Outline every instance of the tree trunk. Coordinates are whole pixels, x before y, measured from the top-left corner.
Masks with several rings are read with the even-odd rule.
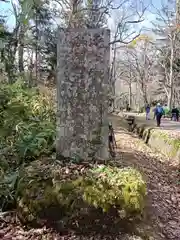
[[[12,38],[9,42],[5,50],[6,54],[4,55],[6,55],[4,60],[5,64],[5,70],[7,74],[8,77],[8,81],[11,85],[11,83],[15,82],[15,58],[18,44],[18,40],[16,38],[14,39]]]
[[[172,107],[173,93],[173,91],[171,89],[168,96],[168,103],[167,104],[169,109],[173,108]]]
[[[145,79],[140,79],[140,84],[139,85],[142,98],[143,98],[144,104],[148,104],[147,92],[146,88],[146,84],[144,80]]]
[[[35,65],[36,77],[36,81],[32,84],[35,86],[37,86],[38,80],[38,70],[39,70],[38,66],[39,68],[38,63],[38,44],[39,36],[38,23],[37,10],[38,10],[36,6],[35,24],[35,29],[36,33],[35,40],[36,38],[35,49]]]
[[[116,50],[116,46],[114,43],[113,49],[114,49],[113,53],[113,57],[111,67],[109,76],[109,80],[111,88],[111,94],[113,97],[114,99],[115,95],[115,90],[116,74],[115,68],[116,58],[116,54],[117,48]],[[115,109],[115,104],[113,100],[112,105],[113,112]]]
[[[146,106],[148,103],[147,95],[145,91],[143,94],[143,99]]]
[[[5,60],[5,70],[7,74],[8,78],[8,81],[11,85],[14,81],[15,83],[15,54],[12,48],[9,45],[9,49],[7,51],[7,56]]]
[[[28,86],[31,87],[32,86],[33,76],[33,71],[34,67],[33,60],[33,52],[30,48],[28,52],[29,56],[29,60],[28,71],[29,78],[28,79]]]
[[[7,74],[8,79],[8,83],[11,84],[15,81],[14,72],[13,61],[7,60],[5,62],[5,70]]]
[[[130,80],[129,87],[129,107],[132,108],[132,85]]]
[[[19,41],[18,56],[19,59],[18,60],[19,69],[19,72],[22,73],[24,72],[24,29],[22,25],[21,28],[19,36]]]
[[[169,87],[168,102],[168,106],[171,110],[172,106],[172,104],[174,89],[174,84],[173,71],[174,55],[174,44],[175,36],[174,34],[173,39],[171,39],[171,48],[170,63],[170,68],[169,79],[169,83],[170,89]]]

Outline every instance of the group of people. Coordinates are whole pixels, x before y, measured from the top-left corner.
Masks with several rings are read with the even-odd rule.
[[[163,115],[165,117],[171,113],[171,119],[171,120],[178,121],[179,121],[179,112],[178,107],[177,109],[174,105],[171,111],[170,113],[170,111],[166,103],[163,107],[159,102],[153,110],[154,114],[154,120],[155,118],[157,122],[157,126],[159,127],[161,123],[161,119]],[[151,108],[149,104],[146,107],[146,120],[149,120],[150,118],[150,112]]]

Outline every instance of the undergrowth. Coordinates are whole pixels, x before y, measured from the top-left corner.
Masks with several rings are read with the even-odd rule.
[[[19,215],[19,218],[26,221],[26,216],[28,221],[37,220],[39,212],[47,210],[52,206],[57,206],[57,212],[60,207],[67,212],[71,209],[77,208],[81,209],[81,203],[79,206],[79,201],[107,212],[112,208],[116,208],[120,217],[130,214],[142,213],[146,191],[146,186],[140,174],[136,171],[132,169],[119,169],[115,167],[103,166],[95,166],[91,163],[85,175],[81,173],[85,170],[83,164],[71,163],[72,167],[72,172],[67,167],[68,163],[67,161],[64,168],[51,158],[45,158],[44,156],[51,155],[53,151],[56,133],[56,122],[54,101],[45,93],[40,93],[37,88],[27,88],[22,82],[18,81],[12,85],[2,84],[0,87],[0,207],[3,211],[15,207]],[[57,170],[58,178],[54,177],[54,170]],[[81,165],[83,167],[78,171]]]
[[[11,85],[7,84],[1,84],[0,89],[0,161],[0,200],[1,208],[3,208],[6,203],[13,202],[15,195],[14,190],[19,174],[20,169],[29,162],[43,155],[50,155],[53,149],[55,138],[55,110],[53,102],[48,96],[40,92],[38,88],[27,88],[20,80]]]
[[[119,168],[102,165],[98,165],[93,167],[89,166],[85,170],[83,165],[75,164],[71,170],[68,166],[64,166],[62,170],[57,165],[49,166],[40,164],[38,168],[38,161],[37,163],[26,169],[23,175],[27,177],[21,180],[18,186],[18,193],[19,197],[18,206],[18,214],[21,220],[26,223],[27,222],[41,221],[42,214],[47,216],[52,214],[50,206],[54,206],[55,212],[60,213],[57,220],[59,220],[66,216],[71,216],[82,213],[84,209],[88,209],[93,207],[107,213],[111,212],[114,208],[118,218],[128,218],[141,217],[143,212],[146,194],[147,192],[146,185],[141,175],[137,170],[130,168]],[[42,174],[42,169],[44,169],[44,174]],[[60,215],[63,213],[64,216]]]

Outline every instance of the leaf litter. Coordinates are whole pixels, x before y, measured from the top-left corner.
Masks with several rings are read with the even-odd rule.
[[[101,228],[104,233],[103,235],[95,232],[90,234],[80,234],[70,228],[63,232],[56,231],[56,230],[49,227],[36,228],[31,228],[29,229],[20,223],[16,216],[16,212],[11,212],[0,215],[0,239],[5,240],[51,240],[86,240],[90,239],[95,240],[145,240],[180,240],[180,188],[178,184],[178,173],[177,175],[178,166],[174,166],[172,161],[151,149],[133,134],[131,134],[122,129],[115,122],[116,138],[118,146],[116,159],[109,161],[109,164],[121,167],[128,166],[138,169],[143,175],[146,181],[147,181],[148,189],[147,203],[144,216],[143,221],[136,223],[136,231],[128,233],[129,232],[122,232],[116,224],[109,219],[108,224],[103,224],[99,219],[95,220],[91,219],[81,219],[84,225],[80,225],[77,221],[72,222],[77,228],[84,227],[88,232],[89,222],[92,226],[97,225],[98,229],[100,224],[102,224]]]
[[[118,164],[122,166],[132,166],[139,170],[143,175],[146,180],[148,187],[148,193],[146,211],[146,219],[144,219],[144,227],[149,227],[154,233],[155,239],[174,240],[180,240],[180,200],[179,171],[179,167],[176,162],[171,159],[167,158],[161,154],[156,152],[149,147],[140,139],[134,134],[129,133],[123,129],[120,129],[117,122],[115,121],[116,129],[118,125],[118,131],[116,134],[116,138],[118,146],[118,153],[120,161]]]

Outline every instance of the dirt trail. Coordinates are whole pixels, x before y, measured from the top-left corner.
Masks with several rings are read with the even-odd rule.
[[[129,166],[134,167],[139,170],[144,176],[147,182],[148,188],[147,206],[146,213],[146,218],[144,222],[144,228],[150,229],[148,231],[153,231],[153,235],[156,240],[162,239],[165,240],[180,240],[180,185],[178,185],[178,177],[177,167],[173,167],[173,163],[168,161],[168,159],[152,150],[144,143],[133,134],[131,134],[121,128],[120,125],[119,118],[115,117],[111,118],[115,130],[118,149],[116,164],[123,166]]]

